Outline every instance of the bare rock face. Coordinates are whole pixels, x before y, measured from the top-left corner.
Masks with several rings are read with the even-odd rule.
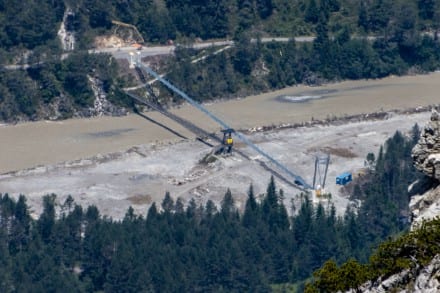
[[[440,216],[440,114],[433,109],[431,118],[422,131],[419,141],[412,151],[412,156],[415,167],[429,177],[413,183],[409,188],[411,194],[410,208],[412,215],[412,229],[416,229],[424,220],[428,220]],[[370,281],[364,284],[357,292],[382,293],[390,292],[409,293],[432,293],[440,292],[440,255],[436,255],[427,266],[416,265],[410,269],[404,270],[394,275],[375,281]],[[350,293],[356,292],[351,289]]]
[[[430,120],[424,128],[421,134],[419,141],[412,151],[412,157],[414,162],[414,166],[419,170],[430,177],[440,181],[440,114],[435,110],[433,110]]]
[[[373,283],[371,281],[363,285],[357,292],[370,293],[385,293],[389,292],[410,293],[435,293],[440,292],[440,255],[436,255],[426,267],[417,267],[410,270],[406,270],[382,280]],[[355,293],[354,289],[346,292],[349,293]]]
[[[440,114],[434,109],[430,120],[424,128],[421,133],[420,139],[412,151],[412,156],[415,167],[429,177],[413,184],[410,188],[410,192],[413,193],[409,206],[412,214],[412,229],[416,229],[423,220],[428,220],[440,215],[440,133]]]
[[[413,195],[410,200],[409,207],[411,211],[412,217],[411,229],[415,229],[420,226],[423,220],[429,220],[434,218],[440,215],[440,186],[437,186],[420,195]]]
[[[416,279],[414,286],[414,292],[427,293],[433,293],[440,292],[440,255],[437,255],[431,262],[429,265],[422,269]]]

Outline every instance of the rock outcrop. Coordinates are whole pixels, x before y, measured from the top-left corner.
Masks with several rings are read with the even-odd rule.
[[[75,48],[76,39],[75,38],[75,32],[73,29],[72,21],[75,16],[75,14],[71,8],[67,7],[64,14],[62,23],[61,24],[60,28],[57,33],[62,45],[64,51],[73,51]]]
[[[418,142],[412,151],[412,156],[415,167],[428,176],[412,184],[409,188],[411,195],[410,209],[412,213],[412,229],[416,229],[423,220],[429,220],[440,216],[440,114],[433,109],[431,119],[423,129]],[[417,259],[412,255],[413,263],[411,267],[396,274],[373,281],[368,281],[359,288],[350,290],[345,293],[365,292],[374,293],[399,292],[400,293],[432,293],[440,292],[440,255],[437,254],[427,265],[421,265]]]
[[[412,215],[412,229],[416,229],[421,224],[423,220],[428,220],[440,216],[440,115],[436,110],[432,110],[431,118],[422,131],[418,142],[412,151],[412,156],[415,167],[428,176],[411,185],[409,189],[412,194],[410,204],[410,208]],[[423,267],[418,265],[412,268],[373,283],[369,282],[362,287],[360,291],[373,293],[386,292],[403,292],[407,293],[412,292],[422,293],[427,292],[440,292],[440,255],[436,255],[429,264]]]
[[[376,282],[369,282],[363,285],[359,290],[364,293],[384,293],[388,292],[409,293],[435,293],[440,292],[440,255],[435,256],[429,264],[423,267],[416,266],[415,268],[402,271],[383,280],[379,280]],[[351,290],[346,293],[355,293],[355,290]]]
[[[414,287],[412,292],[423,293],[433,293],[440,292],[440,255],[437,255],[431,262],[428,266],[424,267],[419,273],[415,281]]]
[[[95,98],[94,104],[93,108],[87,109],[89,110],[86,116],[101,116],[105,115],[118,116],[122,116],[127,114],[129,112],[124,108],[118,107],[114,105],[109,101],[107,99],[107,94],[104,88],[103,82],[98,78],[87,75],[88,79],[94,94]]]
[[[440,114],[433,108],[430,120],[423,129],[420,138],[418,142],[412,151],[412,156],[415,167],[422,172],[427,175],[427,178],[412,185],[410,188],[412,195],[410,203],[410,208],[412,215],[412,229],[416,228],[424,219],[428,220],[440,215],[440,133]]]
[[[414,166],[419,170],[433,179],[440,180],[440,114],[436,110],[432,110],[432,114],[430,120],[424,128],[421,134],[419,141],[412,151],[412,157],[414,162]]]
[[[411,211],[412,219],[412,224],[411,222],[412,230],[416,228],[421,224],[423,220],[427,220],[432,219],[440,215],[440,186],[438,186],[429,190],[422,194],[412,195],[410,202],[409,207]]]

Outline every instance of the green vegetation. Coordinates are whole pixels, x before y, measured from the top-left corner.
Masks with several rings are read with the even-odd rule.
[[[317,36],[313,43],[296,43],[292,41],[288,43],[260,43],[259,38],[271,32],[268,23],[276,22],[278,27],[284,27],[275,19],[275,14],[265,19],[252,22],[252,30],[239,30],[233,35],[237,46],[196,63],[193,62],[196,50],[181,48],[176,52],[175,59],[168,63],[168,78],[191,96],[201,101],[221,97],[229,97],[242,96],[304,83],[315,85],[325,81],[334,81],[348,79],[379,78],[391,75],[401,75],[410,72],[430,72],[440,67],[440,47],[437,38],[423,32],[436,30],[438,20],[423,10],[427,4],[423,1],[411,3],[404,1],[361,1],[356,5],[343,1],[326,0],[318,1],[311,0],[289,5],[273,1],[273,9],[278,12],[277,7],[282,7],[293,14],[285,18],[287,23],[292,17],[297,21],[302,20],[303,31]],[[295,32],[285,32],[284,36],[293,37]],[[365,35],[377,36],[368,40]],[[431,5],[437,10],[436,3]]]
[[[31,65],[30,69],[24,70],[3,69],[0,73],[0,121],[29,120],[91,115],[90,106],[93,99],[90,83],[86,77],[94,72],[104,81],[104,88],[116,105],[131,108],[131,101],[119,91],[130,80],[118,78],[120,70],[115,61],[103,56],[92,57],[82,53],[94,46],[95,36],[120,34],[128,39],[136,40],[135,32],[125,27],[117,28],[111,21],[120,21],[136,27],[147,43],[164,43],[171,39],[180,46],[174,59],[167,62],[164,71],[169,72],[168,78],[189,94],[199,100],[241,96],[302,83],[311,84],[346,79],[373,78],[417,72],[428,72],[438,69],[440,64],[439,42],[436,33],[440,27],[440,7],[436,1],[374,0],[370,1],[326,0],[254,0],[190,1],[186,0],[80,1],[6,1],[0,5],[0,65]],[[200,38],[205,40],[223,38],[236,40],[236,46],[195,63],[191,63],[196,53],[186,47]],[[60,61],[63,52],[57,33],[67,8],[71,11],[66,20],[66,29],[75,36],[75,51],[66,60]],[[264,43],[251,41],[266,36],[291,38],[300,35],[316,36],[314,43]],[[163,101],[169,102],[167,95]],[[367,39],[367,35],[376,37]]]
[[[381,244],[378,248],[372,255],[369,262],[363,265],[352,259],[344,263],[338,268],[334,260],[327,261],[321,268],[314,273],[314,282],[307,284],[305,292],[331,292],[346,291],[354,288],[357,292],[362,284],[369,280],[376,281],[379,277],[386,278],[405,269],[412,269],[421,266],[426,266],[434,257],[440,253],[440,217],[433,220],[425,222],[417,229],[401,236],[393,240],[389,240]]]
[[[286,37],[315,34],[322,18],[328,23],[330,32],[335,34],[346,27],[354,34],[372,33],[379,34],[389,32],[393,26],[397,29],[401,27],[406,31],[413,29],[426,31],[438,29],[440,8],[435,1],[409,0],[411,1],[393,0],[352,1],[344,0],[303,0],[299,1],[277,0],[245,0],[241,1],[229,0],[214,1],[164,0],[160,1],[144,0],[122,1],[93,1],[83,0],[72,2],[65,0],[55,5],[52,1],[45,1],[46,5],[39,5],[39,11],[46,11],[51,16],[46,20],[53,23],[61,20],[63,8],[70,7],[75,14],[69,20],[69,27],[79,32],[81,47],[87,48],[91,44],[86,42],[98,34],[110,33],[113,19],[136,26],[147,42],[165,42],[170,39],[180,41],[200,39],[235,38],[244,32],[255,34]],[[23,17],[29,10],[21,3]]]
[[[0,120],[4,121],[31,120],[54,117],[63,118],[69,118],[74,115],[81,116],[90,116],[93,108],[94,96],[89,77],[98,78],[102,83],[103,90],[107,93],[108,100],[119,106],[130,106],[131,102],[121,90],[124,80],[118,76],[118,65],[109,55],[99,54],[74,53],[61,61],[53,60],[31,67],[26,70],[5,70],[0,72]]]
[[[68,197],[62,205],[56,206],[56,195],[48,195],[43,198],[43,212],[38,220],[31,220],[24,195],[14,202],[6,193],[0,197],[0,270],[0,292],[23,291],[57,291],[60,287],[77,292],[91,292],[98,291],[115,292],[126,291],[133,292],[154,291],[167,292],[208,291],[280,291],[295,288],[303,290],[305,280],[328,259],[334,260],[327,263],[323,272],[314,274],[321,286],[331,282],[328,277],[351,275],[350,282],[342,286],[355,286],[365,278],[356,271],[364,267],[358,263],[367,261],[373,248],[391,235],[406,229],[408,223],[398,220],[405,203],[408,204],[408,195],[399,189],[401,179],[406,181],[407,150],[413,141],[397,134],[386,143],[384,152],[378,155],[375,172],[358,189],[364,201],[356,214],[350,207],[343,217],[337,217],[335,207],[329,203],[314,206],[306,194],[301,195],[301,206],[290,206],[295,215],[289,218],[284,202],[284,192],[276,188],[273,177],[270,181],[264,196],[256,196],[251,185],[244,210],[240,212],[235,208],[232,193],[228,189],[219,207],[209,200],[202,206],[191,200],[185,205],[181,199],[173,200],[168,192],[165,196],[160,209],[153,203],[146,216],[135,216],[131,207],[122,221],[116,221],[100,215],[96,207],[88,207],[85,211]],[[409,263],[402,258],[398,249],[395,254],[372,256],[374,267],[382,274],[390,273],[396,265],[390,261],[399,261],[399,266],[405,266]],[[430,254],[420,256],[420,261],[427,261]],[[368,185],[377,186],[366,192]],[[337,264],[343,263],[350,260],[338,269]],[[394,170],[391,165],[401,166]]]
[[[26,49],[38,51],[43,47],[57,47],[58,45],[56,41],[57,33],[59,27],[58,25],[62,20],[65,7],[63,1],[51,1],[47,0],[35,2],[27,0],[23,1],[17,0],[3,1],[0,5],[0,44],[1,52],[0,56],[4,57],[6,52],[12,53],[9,49]],[[1,60],[1,63],[5,63],[6,60]]]
[[[74,13],[67,17],[66,29],[76,33],[79,49],[90,48],[93,44],[93,39],[98,35],[115,33],[112,20],[120,21],[135,26],[147,42],[164,42],[170,39],[181,41],[196,39],[235,38],[245,33],[249,33],[253,36],[262,35],[290,37],[308,35],[318,35],[323,23],[327,25],[329,33],[336,35],[347,29],[350,34],[359,35],[366,33],[385,36],[398,33],[397,39],[405,40],[409,46],[418,36],[414,32],[438,30],[440,6],[435,1],[417,0],[406,1],[396,0],[349,1],[345,0],[303,0],[299,1],[279,0],[247,0],[241,1],[229,0],[213,1],[163,0],[159,1],[147,0],[118,1],[84,0],[75,1],[67,0],[45,0],[37,2],[25,0],[10,6],[4,1],[0,1],[0,55],[4,58],[14,50],[31,50],[34,54],[60,51],[57,33],[67,7]],[[12,61],[7,58],[0,63]]]
[[[438,41],[427,35],[423,36],[418,32],[414,32],[409,36],[402,37],[402,28],[394,28],[385,35],[372,40],[368,40],[362,37],[350,37],[351,33],[349,28],[345,27],[333,35],[329,31],[329,23],[321,19],[317,26],[317,36],[313,43],[297,43],[293,40],[287,43],[274,42],[268,43],[252,42],[249,35],[243,34],[237,40],[236,46],[198,62],[194,63],[195,50],[182,48],[176,51],[175,58],[167,64],[168,78],[191,96],[200,100],[249,95],[254,93],[268,91],[298,84],[306,84],[317,85],[325,81],[335,81],[348,79],[381,78],[390,75],[402,75],[410,71],[419,73],[432,71],[440,67],[440,45]]]

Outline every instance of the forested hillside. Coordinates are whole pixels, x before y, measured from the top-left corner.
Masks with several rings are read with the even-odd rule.
[[[439,68],[440,61],[439,44],[436,33],[440,23],[440,6],[436,1],[416,0],[407,1],[389,0],[354,1],[342,0],[254,0],[190,1],[186,0],[80,1],[14,1],[0,2],[0,64],[5,66],[0,72],[0,119],[4,121],[51,119],[94,115],[91,77],[101,79],[104,84],[103,89],[117,106],[132,107],[131,103],[117,90],[133,80],[119,77],[120,67],[107,56],[87,56],[85,50],[92,48],[96,37],[115,34],[118,28],[111,21],[119,21],[136,27],[148,46],[173,40],[177,44],[181,44],[175,58],[164,63],[169,79],[199,100],[233,97],[271,90],[300,83],[313,84],[344,79],[378,78],[390,75],[432,71]],[[200,62],[192,63],[192,58],[197,52],[187,48],[194,40],[235,39],[235,46]],[[263,43],[251,41],[265,36],[290,38],[303,35],[316,36],[314,43]],[[65,14],[65,29],[75,38],[74,50],[65,56],[57,33]],[[22,70],[13,65],[24,65]],[[85,66],[68,66],[73,63]]]
[[[301,0],[297,1],[281,0],[218,0],[197,1],[181,0],[143,0],[117,1],[63,0],[55,1],[45,0],[36,2],[28,0],[20,1],[2,1],[0,8],[1,19],[0,23],[1,31],[0,44],[3,52],[15,47],[32,49],[42,46],[56,46],[56,34],[66,9],[70,9],[73,13],[68,19],[68,29],[79,33],[78,39],[82,48],[89,48],[93,45],[91,41],[95,35],[112,33],[112,20],[119,21],[136,26],[139,31],[147,42],[164,42],[169,39],[194,38],[208,39],[219,38],[233,38],[244,32],[259,33],[263,35],[290,37],[304,35],[313,35],[322,17],[328,19],[330,32],[335,33],[347,26],[352,33],[360,34],[365,33],[380,34],[403,21],[407,30],[415,23],[417,30],[425,31],[438,29],[440,8],[438,1],[430,0],[358,0],[354,1],[344,0]]]
[[[127,97],[122,92],[121,87],[124,83],[122,79],[118,78],[118,68],[116,62],[109,62],[111,57],[104,55],[92,55],[81,53],[76,53],[61,61],[52,60],[38,66],[33,66],[25,70],[6,70],[0,73],[0,120],[7,121],[15,121],[24,119],[37,120],[41,118],[52,119],[62,119],[77,116],[87,117],[95,115],[94,103],[95,98],[90,78],[98,78],[107,94],[107,99],[117,105],[126,106]]]
[[[438,259],[440,252],[440,220],[437,216],[437,218],[426,221],[419,227],[415,230],[392,239],[386,241],[380,245],[370,258],[369,262],[365,264],[361,264],[352,258],[338,267],[334,260],[329,260],[318,270],[314,274],[313,282],[306,285],[305,293],[330,292],[344,292],[350,290],[354,290],[355,292],[374,291],[375,287],[379,287],[381,281],[385,283],[389,277],[395,279],[383,285],[380,289],[392,292],[406,291],[407,292],[436,292],[438,289]],[[434,267],[433,271],[427,271],[428,266]],[[420,281],[420,279],[426,280],[426,283]],[[417,287],[422,284],[427,287]]]
[[[208,292],[266,292],[270,289],[290,288],[295,285],[300,290],[305,280],[329,258],[339,264],[353,257],[363,264],[379,242],[407,228],[408,220],[400,216],[406,209],[409,199],[407,191],[402,186],[414,178],[409,151],[414,141],[397,132],[377,155],[375,171],[365,177],[354,195],[365,199],[358,211],[348,208],[343,217],[338,217],[332,203],[325,201],[315,207],[306,194],[299,195],[302,199],[301,206],[285,206],[283,190],[277,190],[273,177],[269,182],[266,193],[262,196],[254,194],[252,186],[247,190],[248,198],[243,211],[238,211],[234,204],[233,196],[228,189],[219,207],[209,200],[205,205],[198,205],[194,199],[185,204],[181,199],[173,200],[170,194],[166,194],[160,207],[155,204],[142,216],[135,215],[130,208],[122,221],[116,221],[100,215],[96,207],[83,208],[75,204],[71,197],[58,206],[55,194],[43,197],[43,211],[38,220],[31,219],[25,197],[21,195],[17,202],[4,193],[0,199],[0,292],[47,291],[88,292],[102,291],[109,292]],[[287,209],[291,210],[295,216],[289,217]]]

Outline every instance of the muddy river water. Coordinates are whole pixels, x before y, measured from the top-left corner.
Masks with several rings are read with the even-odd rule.
[[[215,103],[206,106],[209,110],[235,128],[243,129],[257,126],[305,121],[330,117],[372,112],[382,110],[403,109],[440,103],[440,72],[427,75],[393,77],[377,80],[348,81],[317,87],[299,86],[241,99]],[[124,117],[103,117],[88,119],[74,119],[57,122],[46,121],[0,126],[0,174],[8,172],[87,157],[124,150],[136,145],[140,145],[158,141],[162,142],[180,140],[181,136],[188,137],[195,136],[186,129],[158,113],[147,112],[148,119],[132,114]],[[183,106],[178,109],[173,109],[174,113],[211,132],[219,131],[220,127],[202,113],[190,106]]]

